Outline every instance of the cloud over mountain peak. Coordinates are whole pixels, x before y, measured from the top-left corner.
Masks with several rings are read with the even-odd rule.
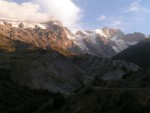
[[[5,18],[16,19],[14,20],[21,21],[26,21],[43,22],[47,21],[53,16],[54,16],[60,20],[61,20],[64,25],[71,29],[75,29],[78,27],[79,27],[77,23],[80,21],[81,13],[81,9],[72,2],[72,0],[44,0],[40,1],[36,0],[27,1],[22,3],[18,3],[14,1],[6,0],[0,0],[0,17]]]

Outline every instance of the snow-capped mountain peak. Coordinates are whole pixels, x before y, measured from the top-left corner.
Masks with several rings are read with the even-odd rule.
[[[96,55],[101,55],[105,57],[110,57],[122,51],[130,46],[137,44],[140,40],[142,40],[146,38],[149,38],[149,36],[146,36],[141,33],[125,34],[120,30],[118,29],[114,29],[106,27],[105,28],[92,30],[78,31],[73,39],[75,44],[82,50],[82,52],[88,53]]]
[[[7,18],[2,18],[1,16],[0,20],[0,24],[9,26],[18,28],[22,27],[20,28],[34,28],[32,29],[37,28],[46,29],[50,27],[52,26],[50,25],[55,25],[63,27],[63,24],[57,19],[53,17],[51,17],[49,21],[45,22],[41,22],[31,21],[23,21]]]
[[[101,34],[99,35],[106,37],[104,38],[108,38],[109,37],[105,34],[104,33],[101,29],[96,29],[95,32],[97,34]]]
[[[0,18],[0,24],[5,25],[3,26],[8,26],[8,28],[14,27],[20,29],[28,28],[35,29],[37,28],[46,29],[49,31],[51,30],[56,33],[52,35],[49,33],[50,34],[45,36],[49,36],[54,37],[57,39],[56,37],[59,37],[60,40],[63,36],[64,38],[63,44],[61,40],[58,41],[60,41],[62,45],[58,44],[61,46],[63,45],[66,48],[69,47],[67,43],[71,44],[69,46],[70,49],[72,45],[72,48],[76,51],[83,53],[87,53],[99,56],[107,57],[111,57],[116,54],[122,51],[132,45],[134,45],[138,43],[139,41],[150,37],[141,33],[137,33],[129,34],[125,35],[122,31],[118,29],[114,29],[106,27],[101,29],[89,30],[85,30],[77,31],[76,33],[72,33],[70,30],[63,26],[63,24],[57,19],[53,18],[47,22],[40,23],[38,22],[34,22],[18,21],[13,19],[5,18]],[[76,48],[77,50],[74,49]]]

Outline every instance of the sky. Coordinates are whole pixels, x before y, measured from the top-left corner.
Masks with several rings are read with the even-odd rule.
[[[82,26],[85,28],[91,28],[95,29],[101,27],[99,28],[105,27],[118,28],[125,32],[125,33],[140,32],[147,34],[150,34],[150,1],[148,0],[74,0],[75,3],[82,9],[84,16],[82,20]]]
[[[124,32],[126,33],[141,32],[145,34],[150,35],[150,1],[148,0],[0,0],[0,17],[3,18],[9,18],[16,19],[22,21],[34,21],[39,22],[48,21],[50,17],[55,17],[60,20],[61,20],[63,24],[72,30],[77,30],[81,29],[85,30],[90,29],[95,29],[99,28],[108,27],[120,29]]]

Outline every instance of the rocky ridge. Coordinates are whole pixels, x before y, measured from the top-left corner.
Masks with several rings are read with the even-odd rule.
[[[27,43],[33,44],[37,47],[40,47],[45,49],[48,48],[61,48],[65,50],[69,51],[75,54],[87,53],[90,54],[98,56],[105,57],[109,58],[117,54],[127,48],[138,43],[140,41],[144,39],[149,38],[149,36],[145,36],[145,35],[141,33],[125,34],[120,30],[118,29],[113,29],[105,27],[106,28],[93,30],[77,31],[75,34],[65,27],[63,25],[59,20],[51,20],[48,22],[43,23],[23,22],[19,22],[17,21],[13,22],[1,21],[0,26],[0,32],[1,32],[14,40],[18,40]]]
[[[138,42],[147,38],[149,38],[149,36],[145,36],[145,35],[141,33],[125,34],[120,30],[118,29],[113,29],[105,27],[106,28],[101,29],[91,30],[82,31],[78,31],[76,34],[76,39],[74,41],[79,47],[82,51],[82,52],[91,54],[104,57],[111,57],[119,53],[129,47],[138,43]]]

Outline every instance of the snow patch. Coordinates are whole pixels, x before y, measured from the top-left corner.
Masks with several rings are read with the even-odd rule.
[[[88,33],[84,31],[81,31],[83,34],[88,35]]]
[[[88,49],[85,43],[84,42],[85,39],[87,41],[94,45],[98,45],[97,40],[95,40],[99,37],[97,36],[101,36],[105,38],[108,38],[103,32],[101,29],[97,29],[95,30],[90,30],[84,31],[80,31],[83,35],[78,34],[77,36],[76,34],[76,39],[75,37],[74,41],[78,46],[80,48],[83,50],[88,50]]]
[[[124,42],[129,46],[135,45],[139,42],[136,41],[132,42]]]
[[[38,23],[34,23],[22,22],[21,22],[10,22],[6,21],[11,24],[12,28],[13,27],[19,28],[19,25],[22,23],[23,23],[25,29],[26,28],[33,28],[33,29],[37,27],[35,26],[37,26],[42,29],[47,29],[45,28],[47,27],[42,24]],[[1,21],[0,24],[5,25],[4,22]]]
[[[127,48],[129,46],[127,46],[125,41],[121,39],[118,39],[118,37],[112,37],[110,40],[114,42],[116,46],[112,46],[112,47],[116,53],[118,53]]]
[[[87,50],[88,50],[88,49],[84,42],[84,39],[78,38],[80,39],[76,39],[74,42],[77,46],[78,44],[78,46],[82,51]]]
[[[99,35],[106,37],[104,38],[108,38],[109,37],[105,35],[101,29],[96,29],[95,32],[97,34],[101,34]]]
[[[112,46],[113,50],[117,53],[121,52],[120,51],[116,46]]]
[[[76,37],[68,35],[67,34],[67,38],[71,40],[75,40],[76,38]]]
[[[134,41],[136,42],[126,42],[122,39],[117,39],[120,37],[111,37],[113,38],[109,39],[115,43],[115,47],[114,44],[112,47],[116,53],[118,53],[129,47],[130,46],[135,45],[139,42]]]
[[[149,35],[145,35],[145,38],[150,38],[150,36]]]
[[[93,44],[97,44],[96,40],[97,36],[95,33],[93,33],[86,37],[87,39],[88,40],[92,42]]]
[[[46,29],[46,26],[45,26],[41,24],[37,24],[37,26],[38,26],[42,29]]]
[[[4,22],[0,22],[0,24],[4,25]]]

